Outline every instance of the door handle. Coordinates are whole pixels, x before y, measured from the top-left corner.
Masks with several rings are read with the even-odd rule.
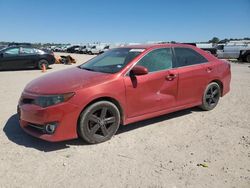
[[[208,73],[212,72],[213,68],[212,70],[212,67],[207,67],[206,70]]]
[[[165,77],[166,79],[166,80],[170,81],[174,80],[177,76],[176,74],[170,74]]]

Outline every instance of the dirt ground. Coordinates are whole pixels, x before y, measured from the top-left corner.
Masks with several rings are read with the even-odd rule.
[[[0,173],[0,187],[91,187],[95,188],[100,187],[116,188],[123,187],[164,187],[177,188],[181,187],[200,188],[206,187],[217,188],[231,187],[240,188],[250,188],[250,71],[249,64],[240,64],[232,63],[232,73],[231,92],[220,100],[219,104],[214,110],[207,112],[202,111],[197,108],[189,109],[122,127],[110,141],[96,145],[87,145],[80,140],[75,140],[57,143],[49,143],[32,137],[23,132],[19,126],[16,111],[18,99],[25,85],[34,78],[62,69],[68,68],[76,65],[53,65],[45,74],[38,70],[12,71],[0,72]],[[77,64],[81,63],[94,56],[84,55],[71,55],[77,59]]]

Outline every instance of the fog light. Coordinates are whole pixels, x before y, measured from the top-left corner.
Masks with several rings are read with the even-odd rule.
[[[57,125],[57,123],[55,122],[51,123],[49,123],[45,125],[45,129],[46,133],[51,134],[53,134],[55,132]]]

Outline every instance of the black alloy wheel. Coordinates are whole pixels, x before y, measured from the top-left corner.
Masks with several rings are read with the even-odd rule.
[[[213,110],[211,109],[215,108],[219,101],[221,95],[221,91],[220,86],[215,82],[213,82],[209,84],[206,89],[204,93],[203,98],[202,105],[200,107],[204,110]]]
[[[80,116],[78,128],[78,132],[81,137],[87,142],[91,144],[93,144],[103,142],[109,140],[116,132],[119,127],[120,123],[120,113],[116,105],[108,101],[101,101],[95,103],[91,105],[85,110],[84,110]]]

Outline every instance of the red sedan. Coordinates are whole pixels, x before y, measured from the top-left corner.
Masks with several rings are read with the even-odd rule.
[[[61,141],[80,137],[89,143],[99,143],[110,139],[116,132],[120,125],[124,125],[180,110],[196,106],[200,106],[203,110],[211,110],[217,105],[220,98],[229,92],[231,76],[230,65],[228,62],[221,60],[193,46],[180,44],[162,44],[160,45],[148,45],[130,46],[113,49],[88,61],[80,66],[61,71],[55,72],[39,78],[29,83],[25,88],[21,96],[18,106],[18,112],[20,119],[20,125],[26,132],[36,137],[49,141]]]

